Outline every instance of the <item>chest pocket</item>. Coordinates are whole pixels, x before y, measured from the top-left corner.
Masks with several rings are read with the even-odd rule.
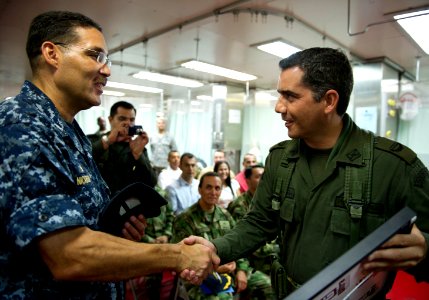
[[[342,194],[337,196],[335,202],[335,206],[332,210],[330,225],[330,229],[333,233],[348,236],[350,236],[353,227],[351,226],[352,222],[357,221],[351,218],[349,210],[346,206],[344,202],[344,195]],[[383,224],[386,220],[384,208],[381,204],[377,203],[370,202],[365,204],[365,206],[363,209],[362,222],[360,222],[359,235],[359,240],[366,236]]]

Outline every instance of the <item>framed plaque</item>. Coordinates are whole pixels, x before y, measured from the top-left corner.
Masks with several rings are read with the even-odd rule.
[[[367,274],[363,274],[360,262],[363,260],[385,242],[397,233],[409,233],[412,225],[416,219],[416,215],[414,211],[407,207],[406,206],[374,231],[324,269],[317,274],[285,299],[290,300],[300,300],[307,299],[322,300],[347,299],[351,300],[364,299],[370,299],[378,293],[382,288],[387,277],[387,272],[380,272]]]

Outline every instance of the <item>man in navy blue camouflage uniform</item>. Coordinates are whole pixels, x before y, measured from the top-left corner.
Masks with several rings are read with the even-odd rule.
[[[124,225],[123,234],[126,239],[98,231],[98,216],[109,200],[109,191],[98,171],[91,154],[91,144],[73,118],[78,112],[100,104],[100,97],[110,73],[110,61],[107,55],[107,47],[100,27],[90,19],[80,14],[67,12],[49,12],[40,15],[34,19],[30,27],[27,43],[27,51],[33,74],[32,82],[25,82],[19,95],[1,102],[0,107],[0,299],[121,299],[122,293],[116,288],[121,280],[164,270],[185,271],[182,277],[198,284],[219,262],[219,258],[204,246],[192,247],[181,244],[145,244],[132,241],[140,239],[144,233],[145,221],[143,216],[133,217]]]

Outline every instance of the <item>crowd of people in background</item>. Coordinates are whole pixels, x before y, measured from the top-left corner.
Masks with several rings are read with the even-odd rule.
[[[180,155],[174,137],[167,131],[167,119],[159,115],[156,120],[157,132],[152,134],[143,131],[133,136],[118,134],[122,132],[127,133],[129,128],[134,126],[137,111],[131,103],[120,101],[113,104],[108,118],[111,129],[107,131],[103,116],[96,119],[100,129],[95,133],[88,136],[93,146],[93,156],[104,179],[108,184],[113,194],[127,185],[137,182],[142,182],[156,189],[169,203],[162,207],[160,215],[146,220],[145,234],[140,242],[147,243],[172,243],[177,242],[190,235],[199,235],[211,240],[224,234],[236,224],[250,208],[252,198],[263,172],[263,166],[252,153],[243,154],[242,169],[236,175],[231,168],[223,149],[214,149],[213,154],[213,165],[202,168],[198,166],[198,159],[194,154],[187,152]],[[215,295],[221,299],[233,299],[234,294],[241,295],[243,299],[274,299],[269,274],[270,258],[278,249],[274,241],[263,247],[247,258],[219,267],[218,272],[224,283],[213,287],[214,275],[210,275],[201,287],[188,284],[179,284],[179,280],[170,271],[138,277],[126,282],[126,299],[157,299],[168,296],[179,291],[184,299],[183,293],[191,299],[204,299],[210,295]],[[151,154],[149,158],[148,147]]]
[[[264,167],[250,154],[244,155],[243,167],[236,180],[224,152],[215,150],[214,165],[198,171],[198,158],[188,151],[180,155],[173,139],[166,130],[166,119],[157,119],[158,132],[151,135],[134,124],[137,110],[125,101],[116,102],[110,109],[108,132],[102,118],[98,119],[100,131],[87,138],[74,117],[78,112],[100,104],[104,86],[111,73],[111,63],[101,26],[82,14],[63,11],[50,11],[35,17],[31,23],[26,48],[32,72],[31,81],[25,81],[19,94],[0,103],[0,295],[2,299],[124,299],[168,299],[173,292],[175,299],[283,299],[356,244],[406,205],[419,215],[409,232],[396,234],[361,262],[362,272],[369,275],[387,271],[384,283],[367,295],[384,296],[391,287],[397,270],[404,270],[420,281],[428,282],[429,206],[429,172],[414,152],[405,146],[359,128],[346,112],[353,86],[353,72],[348,58],[342,51],[330,48],[308,48],[281,60],[275,111],[281,115],[291,139],[272,146]],[[135,205],[147,208],[154,205],[152,199],[167,200],[155,218],[147,211],[127,214]],[[151,199],[140,195],[123,195],[124,188],[137,183],[155,196]],[[106,220],[105,209],[111,205],[118,193],[125,198],[113,218]],[[270,281],[266,266],[268,257],[274,257],[274,279]],[[110,221],[118,225],[118,233],[107,232],[101,224]],[[147,148],[152,146],[152,159],[148,154]]]

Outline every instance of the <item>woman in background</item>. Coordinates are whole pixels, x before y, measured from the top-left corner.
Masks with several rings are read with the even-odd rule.
[[[215,163],[214,172],[218,173],[222,181],[222,191],[220,196],[218,205],[226,209],[228,207],[229,203],[236,199],[239,194],[239,190],[240,188],[239,184],[235,179],[231,179],[230,170],[230,166],[227,161],[219,161]]]

